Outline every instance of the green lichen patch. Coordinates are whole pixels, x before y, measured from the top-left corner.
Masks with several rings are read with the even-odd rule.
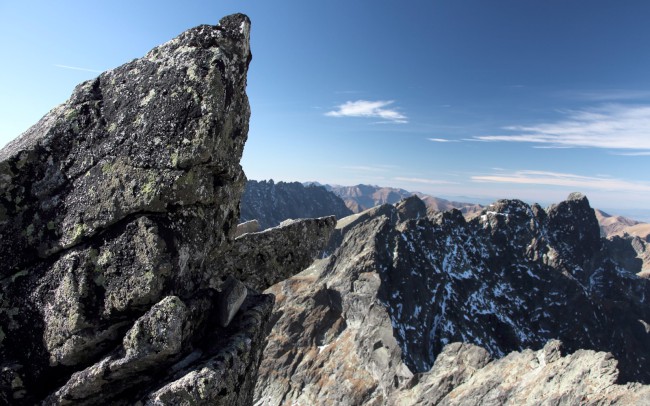
[[[87,228],[85,224],[81,223],[77,223],[74,227],[72,233],[71,238],[73,242],[78,242],[85,233]]]
[[[108,175],[112,174],[114,170],[113,167],[112,163],[108,162],[103,164],[102,165],[101,170],[104,175]]]
[[[75,119],[78,115],[79,114],[78,110],[73,108],[74,109],[70,109],[65,112],[65,119],[69,121],[71,121]]]

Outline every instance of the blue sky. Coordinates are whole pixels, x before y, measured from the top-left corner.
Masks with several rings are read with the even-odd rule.
[[[75,85],[143,54],[186,29],[202,23],[215,24],[223,15],[241,11],[251,16],[253,60],[249,72],[248,92],[252,110],[250,132],[242,163],[249,178],[346,184],[366,183],[405,188],[442,197],[484,202],[501,198],[516,198],[545,205],[565,198],[571,191],[583,191],[595,207],[650,220],[650,29],[650,1],[552,0],[338,1],[318,2],[296,1],[111,1],[41,1],[23,2],[0,0],[0,146],[19,135],[51,108],[67,99]]]

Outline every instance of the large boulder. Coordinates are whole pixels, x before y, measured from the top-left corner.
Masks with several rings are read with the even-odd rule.
[[[68,101],[49,112],[42,120],[0,151],[0,404],[104,404],[250,404],[274,298],[257,292],[267,288],[265,280],[275,282],[309,263],[333,228],[333,220],[314,227],[280,228],[267,238],[262,253],[277,266],[263,271],[279,273],[256,277],[258,270],[226,259],[237,247],[234,242],[241,196],[246,179],[239,163],[247,136],[250,110],[245,90],[250,53],[250,20],[243,14],[224,17],[217,26],[201,25],[154,49],[144,56],[79,85]],[[253,265],[247,256],[260,257],[254,246],[247,246],[246,252],[238,252],[237,259]]]

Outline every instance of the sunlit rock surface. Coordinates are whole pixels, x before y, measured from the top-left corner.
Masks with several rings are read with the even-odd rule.
[[[393,404],[408,390],[409,399],[427,404],[455,402],[439,393],[439,398],[421,397],[432,387],[444,387],[451,393],[491,359],[510,359],[512,351],[540,350],[552,339],[560,339],[567,354],[582,350],[610,352],[618,359],[618,372],[612,360],[603,376],[589,375],[597,384],[559,390],[552,396],[569,396],[561,399],[598,399],[598,391],[617,380],[649,382],[650,320],[650,285],[626,265],[609,258],[608,241],[600,238],[598,223],[586,197],[573,193],[568,199],[545,210],[516,200],[501,200],[486,208],[481,214],[468,222],[457,210],[427,216],[425,204],[414,196],[394,206],[381,206],[339,221],[326,256],[301,273],[268,289],[276,298],[271,335],[263,356],[256,392],[258,404]],[[515,384],[520,394],[505,392],[485,404],[505,402],[535,404],[546,388],[533,379]],[[589,362],[610,358],[590,352],[592,360],[582,365],[575,376],[589,372]],[[499,382],[507,371],[490,376],[486,368],[483,378]],[[480,404],[479,397],[465,397],[456,404]],[[476,345],[456,354],[458,342]],[[535,371],[522,357],[522,371]],[[444,366],[445,362],[459,370],[453,373]],[[562,386],[578,378],[567,376]],[[414,386],[428,375],[426,385]],[[528,398],[525,392],[529,390],[539,394]]]
[[[325,245],[334,225],[334,220],[305,221],[279,228],[261,238],[248,233],[235,242],[240,199],[246,179],[239,163],[247,136],[250,110],[245,90],[248,65],[251,60],[249,18],[239,13],[223,18],[217,26],[203,25],[189,30],[144,56],[79,85],[68,101],[49,112],[40,122],[0,151],[0,404],[6,404],[197,404],[250,405],[274,297],[258,292],[306,267]],[[274,265],[257,269],[261,255]],[[258,251],[251,240],[265,242]],[[225,258],[237,252],[237,261]]]

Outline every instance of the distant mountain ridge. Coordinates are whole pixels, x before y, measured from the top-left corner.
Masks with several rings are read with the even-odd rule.
[[[611,215],[600,210],[594,209],[596,217],[599,223],[601,231],[601,236],[605,237],[614,242],[615,246],[619,247],[618,251],[620,255],[627,255],[623,252],[632,249],[636,253],[636,257],[642,261],[642,271],[639,276],[647,277],[650,276],[650,224],[637,221],[623,216]]]
[[[597,218],[601,228],[601,236],[608,237],[615,235],[619,235],[621,236],[630,228],[644,223],[619,215],[611,215],[599,209],[594,209]]]
[[[414,195],[418,196],[426,205],[429,210],[435,212],[451,210],[452,209],[459,209],[463,215],[471,217],[481,211],[483,207],[480,204],[451,201],[418,192],[411,192],[404,189],[363,184],[352,186],[328,185],[321,185],[331,191],[343,199],[347,207],[355,213],[361,212],[370,208],[384,204],[395,204],[402,200]]]

